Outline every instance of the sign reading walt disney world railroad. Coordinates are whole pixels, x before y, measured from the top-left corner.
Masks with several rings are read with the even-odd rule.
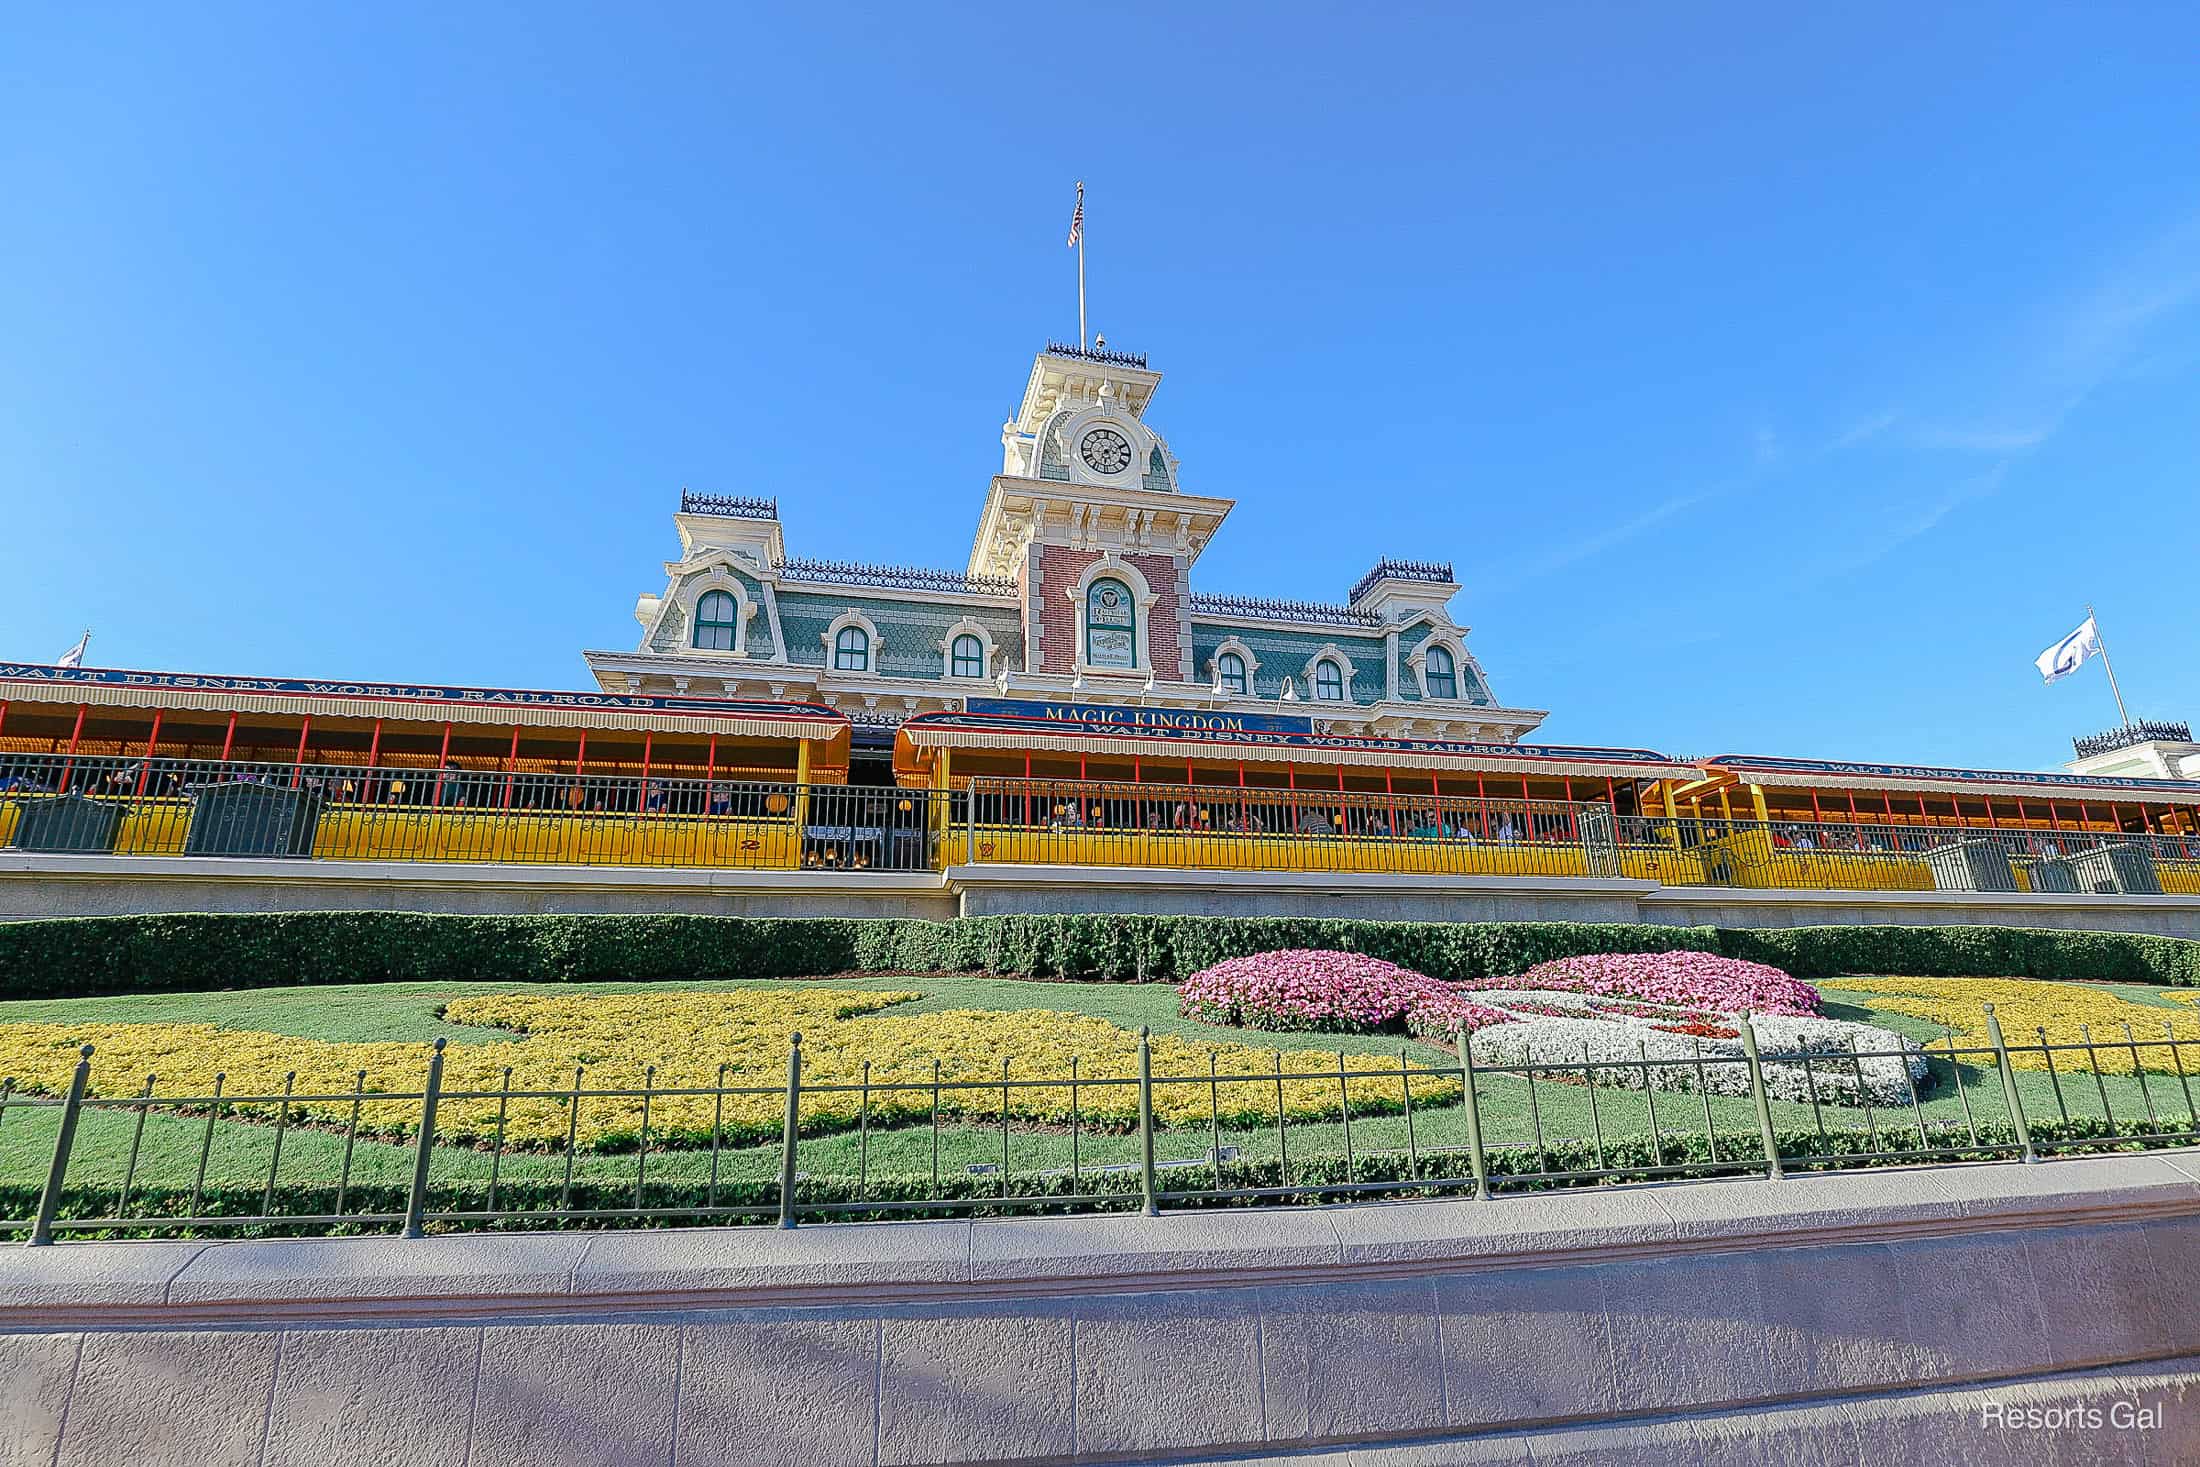
[[[566,692],[429,685],[282,679],[58,667],[53,665],[0,663],[0,681],[21,681],[148,690],[171,690],[446,703],[677,712],[704,715],[756,712],[837,719],[842,715],[822,705],[615,694],[586,691]]]
[[[1357,750],[1497,756],[1619,763],[1672,763],[1666,756],[1648,750],[1399,739],[1318,732],[1311,716],[1054,702],[1041,700],[970,698],[965,713],[919,714],[911,724],[945,723],[1039,733],[1076,731],[1103,737],[1126,737],[1196,743],[1250,744],[1328,750]]]

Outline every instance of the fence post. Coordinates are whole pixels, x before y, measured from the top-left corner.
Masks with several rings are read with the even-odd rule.
[[[966,796],[966,864],[975,864],[977,858],[975,836],[976,784],[974,780]],[[951,787],[948,796],[950,803],[950,818],[952,791]]]
[[[797,1226],[795,1198],[801,1075],[801,1034],[797,1032],[792,1035],[789,1053],[781,1165],[778,1227],[791,1230]]]
[[[439,1038],[435,1041],[424,1086],[422,1114],[402,1236],[418,1239],[424,1235],[424,1215],[434,1139],[434,1127],[439,1098],[446,1040]]]
[[[73,1072],[66,1096],[46,1183],[41,1193],[29,1246],[51,1245],[52,1226],[58,1212],[66,1172],[84,1096],[88,1085],[89,1061],[95,1048],[88,1044],[81,1047],[79,1061]]]
[[[2022,1106],[2004,1036],[1993,1005],[1987,1002],[1984,1006],[1990,1042],[1994,1049],[2005,1099],[2022,1146],[2022,1160],[2030,1164],[2039,1160]]]
[[[1762,1143],[1767,1159],[1767,1179],[1776,1181],[1784,1178],[1784,1172],[1778,1151],[1758,1045],[1751,1016],[1744,1014],[1739,1027]]]
[[[1475,1067],[1471,1054],[1471,1032],[1463,1027],[1456,1031],[1463,1083],[1463,1103],[1476,1201],[1488,1201],[1490,1197],[1486,1157],[1480,1119]]]
[[[1137,1053],[1138,1081],[1138,1122],[1141,1146],[1141,1179],[1144,1216],[1159,1216],[1157,1192],[1150,1036],[1150,1027],[1142,1025],[1139,1031]]]

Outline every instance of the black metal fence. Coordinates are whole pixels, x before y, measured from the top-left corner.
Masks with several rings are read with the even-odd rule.
[[[171,1092],[154,1075],[95,1093],[89,1044],[60,1094],[26,1093],[0,1081],[0,1127],[51,1126],[52,1148],[42,1184],[0,1183],[0,1228],[42,1245],[60,1236],[527,1228],[862,1217],[1164,1208],[1451,1195],[1723,1175],[1779,1179],[1793,1171],[2043,1157],[2190,1144],[2200,1133],[2183,1038],[2116,1037],[2010,1044],[1988,1004],[1985,1042],[1822,1052],[1760,1050],[1752,1024],[1739,1024],[1740,1052],[1552,1057],[1511,1064],[1478,1063],[1464,1044],[1455,1063],[1280,1051],[1267,1070],[1158,1074],[1144,1030],[1129,1072],[1025,1071],[1004,1058],[998,1072],[874,1082],[868,1062],[853,1077],[810,1074],[798,1033],[789,1045],[783,1083],[719,1074],[710,1086],[593,1087],[583,1065],[564,1086],[445,1087],[441,1040],[422,1074],[388,1090],[362,1069],[348,1086],[306,1093],[290,1078],[274,1093]],[[563,1121],[563,1142],[511,1145],[507,1121],[525,1106],[548,1106]],[[240,1181],[231,1157],[239,1131],[252,1131],[265,1173]],[[2024,1099],[2017,1062],[2048,1077],[2054,1114]],[[1893,1062],[1903,1079],[1892,1103],[1862,1083],[1877,1062]],[[584,1115],[617,1112],[613,1131],[584,1137]],[[150,1168],[149,1122],[161,1133],[169,1165]],[[406,1146],[403,1172],[362,1157]],[[1310,1099],[1333,1086],[1334,1109]]]
[[[1993,827],[1915,823],[1615,815],[1608,804],[1532,800],[1498,793],[1472,795],[1306,788],[980,779],[969,784],[957,858],[968,861],[1275,870],[1347,870],[1641,878],[1671,885],[2145,894],[2169,891],[2200,894],[2200,837],[2069,827]]]
[[[1635,878],[1669,885],[2048,893],[2200,894],[2200,836],[2059,826],[1956,826],[1888,820],[1776,820],[1618,815],[1604,802],[1560,802],[1491,794],[978,778],[952,791],[801,784],[744,778],[44,754],[0,754],[0,844],[17,850],[138,855],[229,855],[762,869],[935,870],[954,862]]]
[[[21,850],[156,855],[274,856],[454,861],[909,871],[936,868],[945,794],[936,791],[649,775],[39,754],[0,754],[0,844]]]

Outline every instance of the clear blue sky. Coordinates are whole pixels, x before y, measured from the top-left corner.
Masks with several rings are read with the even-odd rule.
[[[2191,6],[1441,7],[788,8],[282,5],[13,6],[0,36],[0,656],[50,660],[89,624],[98,665],[585,687],[582,647],[631,647],[635,594],[660,589],[679,487],[779,496],[792,553],[959,566],[1034,349],[1075,331],[1073,263],[1063,244],[1074,179],[1088,180],[1094,325],[1168,374],[1152,411],[1195,490],[1241,501],[1196,574],[1203,589],[1335,600],[1379,554],[1452,558],[1466,587],[1457,607],[1502,699],[1551,711],[1549,740],[2042,767],[2115,715],[2097,666],[2043,689],[2029,661],[2097,604],[2134,714],[2200,719],[2200,13]]]

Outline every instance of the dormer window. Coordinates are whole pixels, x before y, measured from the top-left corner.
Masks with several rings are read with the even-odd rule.
[[[1435,646],[1428,649],[1424,663],[1427,696],[1432,699],[1456,699],[1458,690],[1455,659],[1445,647]]]
[[[966,633],[955,637],[951,647],[951,676],[958,678],[982,678],[985,672],[984,642],[976,635]]]
[[[1248,694],[1248,677],[1245,659],[1236,652],[1223,652],[1217,659],[1217,679],[1220,689],[1227,694],[1242,696]]]
[[[1340,702],[1345,701],[1345,684],[1341,668],[1334,660],[1324,658],[1316,664],[1313,679],[1314,696],[1317,701]]]
[[[844,626],[837,633],[834,641],[833,666],[836,671],[867,672],[870,667],[870,637],[863,628],[856,626]]]
[[[696,619],[691,645],[697,650],[716,651],[731,651],[736,649],[738,634],[738,602],[729,592],[715,590],[704,593],[696,602]]]

